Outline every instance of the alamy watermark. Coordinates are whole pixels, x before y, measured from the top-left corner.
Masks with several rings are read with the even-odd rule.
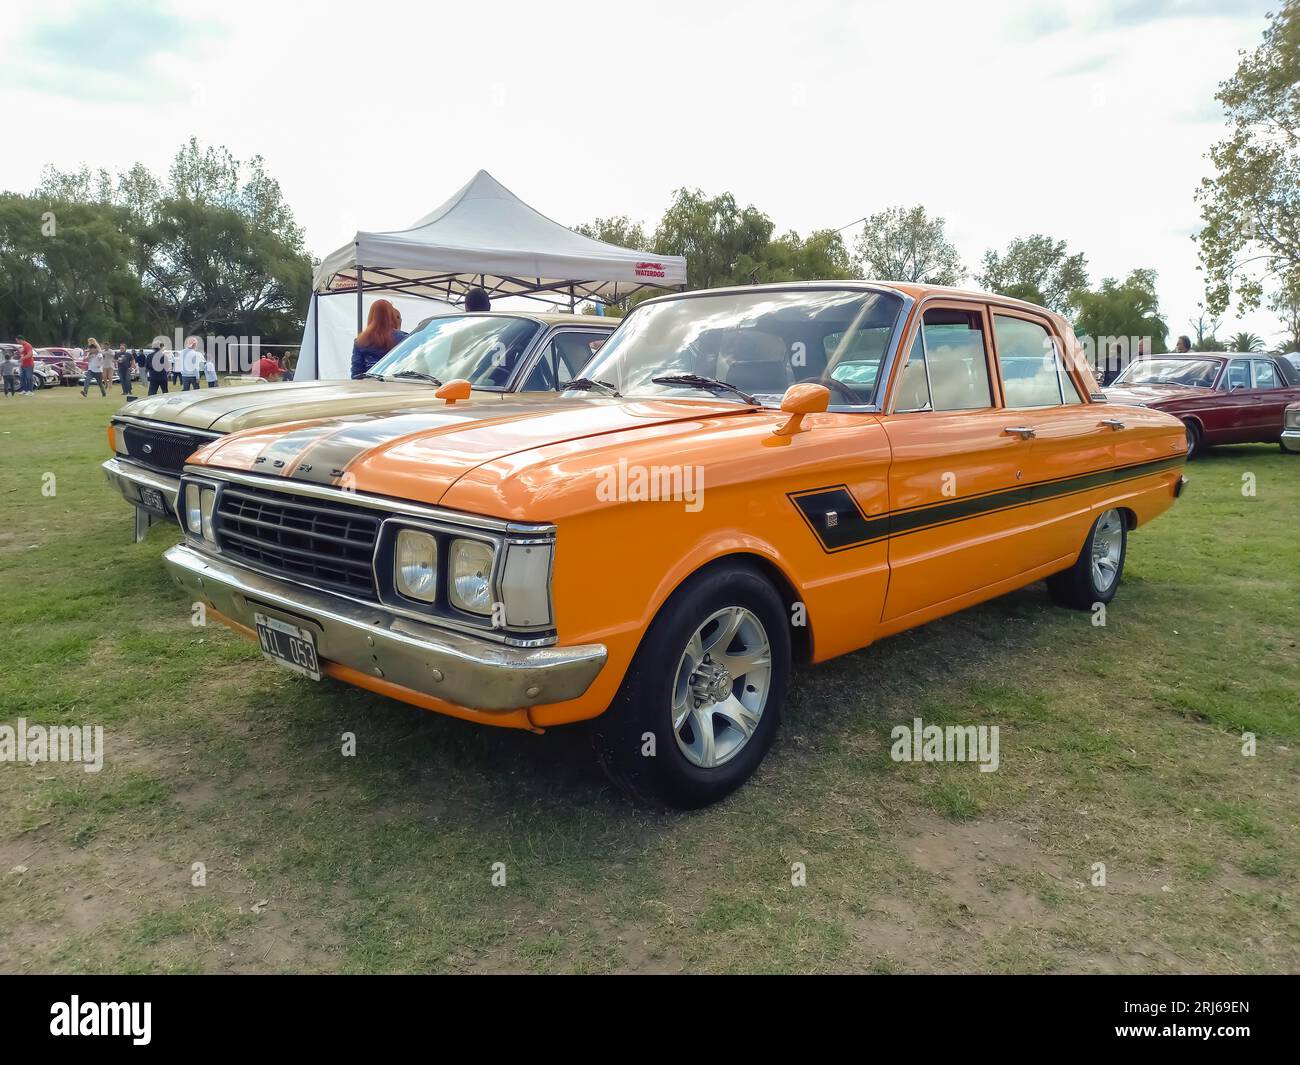
[[[86,773],[99,772],[103,767],[104,746],[102,725],[62,726],[29,725],[25,718],[19,718],[14,726],[6,725],[0,726],[0,762],[28,763],[33,765],[43,762],[59,762],[82,763]]]
[[[920,717],[913,719],[912,725],[895,725],[890,734],[892,741],[891,758],[896,762],[979,762],[979,772],[995,772],[999,766],[999,727],[979,725],[951,726],[925,725]]]

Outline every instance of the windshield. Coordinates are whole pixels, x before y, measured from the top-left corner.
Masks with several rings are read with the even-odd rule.
[[[476,388],[502,388],[508,383],[521,358],[542,326],[533,320],[497,315],[475,315],[459,314],[433,318],[427,325],[398,344],[372,368],[371,373],[391,377],[407,372],[432,376],[445,383],[454,379],[466,379]]]
[[[1219,360],[1148,359],[1131,363],[1115,381],[1114,385],[1159,385],[1164,384],[1212,389],[1221,365]]]
[[[904,302],[897,294],[856,290],[794,289],[790,290],[758,290],[674,299],[637,308],[583,371],[585,377],[612,384],[625,395],[701,395],[701,391],[680,383],[655,383],[653,378],[690,373],[724,382],[769,404],[777,404],[789,385],[804,381],[820,381],[832,389],[832,404],[869,404],[875,401],[882,363]],[[733,393],[717,390],[717,398],[744,401]]]

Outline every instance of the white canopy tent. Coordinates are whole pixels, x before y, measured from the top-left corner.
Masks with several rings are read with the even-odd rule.
[[[351,242],[326,257],[315,272],[313,297],[296,378],[347,376],[346,365],[333,352],[339,340],[325,337],[336,332],[334,312],[323,312],[323,303],[353,303],[356,323],[348,341],[360,330],[371,298],[403,296],[458,304],[469,289],[481,286],[492,298],[523,297],[551,304],[567,298],[571,310],[580,298],[609,302],[648,288],[674,288],[686,284],[686,260],[680,256],[661,256],[620,247],[580,235],[542,215],[505,188],[482,169],[450,199],[407,229],[385,232],[357,232]],[[412,319],[402,313],[410,326],[436,309],[430,309]]]
[[[317,300],[313,298],[310,304],[293,380],[345,379],[350,377],[352,345],[357,332],[354,305],[349,300]],[[389,292],[365,292],[363,301],[363,315],[368,313],[371,303],[380,297],[389,299],[401,314],[403,328],[410,331],[423,319],[435,314],[454,312],[456,308],[441,300],[432,300]]]

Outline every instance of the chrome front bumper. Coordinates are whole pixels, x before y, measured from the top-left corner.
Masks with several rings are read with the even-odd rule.
[[[521,648],[463,635],[392,614],[381,608],[271,578],[181,543],[164,552],[164,563],[177,584],[195,599],[248,629],[253,629],[255,612],[272,615],[309,629],[314,634],[319,657],[470,710],[509,711],[581,697],[602,669],[608,653],[602,644],[561,647]]]
[[[1292,428],[1286,428],[1281,435],[1281,446],[1285,449],[1291,452],[1300,453],[1300,429]]]
[[[140,488],[149,487],[159,491],[170,509],[169,520],[176,521],[175,513],[180,482],[179,476],[172,476],[152,470],[122,456],[117,456],[104,462],[102,466],[109,484],[129,502],[138,507],[142,506]]]

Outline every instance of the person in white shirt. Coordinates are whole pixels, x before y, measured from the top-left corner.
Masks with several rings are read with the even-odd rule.
[[[107,393],[104,382],[104,358],[98,342],[95,338],[89,338],[87,346],[87,369],[83,380],[82,397],[87,396],[89,387],[92,381],[98,386],[102,396],[106,397]]]
[[[219,384],[216,365],[215,358],[204,358],[203,372],[209,389],[218,387]]]
[[[181,375],[180,370],[181,353],[172,349],[169,354],[168,359],[168,363],[171,381],[172,384],[179,384]]]
[[[182,382],[182,391],[195,390],[199,388],[199,375],[202,368],[203,356],[198,347],[199,342],[197,337],[189,337],[185,343],[185,347],[180,353],[179,366]]]

